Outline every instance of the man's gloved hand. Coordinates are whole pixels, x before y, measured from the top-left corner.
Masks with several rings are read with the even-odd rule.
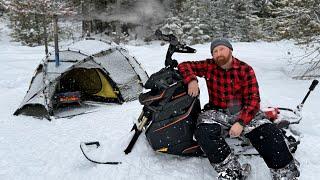
[[[229,131],[230,138],[231,137],[239,137],[241,134],[244,128],[239,122],[237,122],[233,124]]]
[[[199,86],[197,80],[193,80],[189,82],[188,85],[188,94],[193,97],[195,97],[199,95]]]

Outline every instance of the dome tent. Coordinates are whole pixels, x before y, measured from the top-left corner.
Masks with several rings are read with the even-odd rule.
[[[44,118],[50,119],[50,115],[59,117],[63,108],[70,112],[75,109],[87,109],[86,104],[81,102],[93,101],[121,103],[137,99],[143,88],[143,85],[148,78],[147,74],[134,57],[130,56],[126,50],[112,42],[110,42],[89,38],[71,45],[68,49],[59,51],[60,64],[57,68],[55,65],[55,53],[49,53],[39,65],[32,79],[28,90],[19,108],[15,111],[14,115],[24,114]],[[81,103],[77,104],[73,103],[65,104],[61,107],[58,102],[61,97],[61,93],[65,96],[72,95],[68,98],[72,98],[78,97]],[[84,110],[76,112],[79,114]]]

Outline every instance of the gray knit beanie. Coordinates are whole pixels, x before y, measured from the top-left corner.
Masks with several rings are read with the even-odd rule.
[[[221,45],[223,45],[227,47],[231,50],[233,51],[233,48],[231,44],[227,39],[223,38],[219,38],[214,40],[211,42],[211,44],[210,51],[212,55],[212,53],[213,49],[218,46]]]

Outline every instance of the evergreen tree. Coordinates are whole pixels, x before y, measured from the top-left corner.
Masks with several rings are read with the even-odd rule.
[[[202,1],[184,0],[179,9],[180,10],[173,11],[174,13],[166,19],[164,24],[161,28],[165,33],[174,34],[180,39],[185,42],[189,44],[202,43],[208,41],[210,38],[210,27],[208,21],[210,18],[210,13],[208,3],[207,1]]]
[[[310,39],[315,35],[320,35],[320,0],[219,0],[135,0],[67,0],[77,11],[82,22],[82,30],[83,35],[90,33],[103,33],[117,40],[124,41],[137,38],[139,39],[150,40],[155,30],[159,28],[165,33],[172,33],[189,44],[200,43],[209,41],[213,38],[222,37],[243,41],[252,41],[260,39],[265,40],[279,40],[285,38],[306,39]],[[50,12],[60,12],[64,1],[60,0],[20,0],[10,0],[12,6],[16,6],[11,12],[12,26],[14,30],[13,37],[17,40],[21,40],[26,44],[33,45],[42,44],[45,27],[49,27],[51,22],[51,17]],[[50,40],[50,29],[48,29],[48,36]]]
[[[59,15],[59,16],[72,14],[73,13],[70,8],[66,6],[66,4],[61,1],[43,0],[11,0],[6,3],[6,7],[10,10],[9,16],[11,21],[12,34],[11,35],[14,40],[22,42],[24,44],[31,46],[46,44],[48,40],[51,40],[51,28],[49,28],[51,24],[53,15]]]
[[[5,11],[5,8],[3,0],[0,0],[0,16],[2,16]]]
[[[290,1],[284,0],[271,0],[260,2],[263,0],[255,0],[255,4],[258,9],[256,14],[260,19],[261,24],[264,35],[264,38],[272,40],[287,39],[293,38],[296,39],[308,39],[314,36],[320,35],[320,21],[319,17],[320,13],[320,5],[319,0],[294,0]]]

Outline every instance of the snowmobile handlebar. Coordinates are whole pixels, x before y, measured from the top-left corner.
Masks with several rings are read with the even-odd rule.
[[[288,111],[293,113],[296,117],[297,120],[292,122],[287,121],[283,121],[282,124],[279,125],[282,127],[288,127],[289,124],[299,124],[301,119],[302,119],[301,113],[300,113],[305,102],[309,95],[310,95],[311,91],[313,91],[317,85],[318,84],[318,80],[313,80],[312,84],[310,85],[309,90],[305,96],[302,102],[298,105],[297,105],[296,109],[285,108],[281,107],[277,107],[278,110]]]
[[[166,67],[170,66],[169,67],[173,68],[177,67],[178,63],[177,61],[172,59],[172,56],[175,52],[180,53],[196,53],[196,49],[190,47],[178,41],[177,37],[172,34],[167,35],[163,34],[159,29],[157,31],[156,29],[155,36],[160,40],[161,40],[169,42],[170,44],[168,48],[166,56],[165,65]]]
[[[313,80],[313,81],[310,87],[309,88],[310,91],[313,91],[316,86],[318,85],[319,81],[317,80]]]
[[[309,90],[305,96],[302,101],[298,106],[297,104],[297,110],[289,109],[291,108],[286,108],[278,107],[279,110],[283,110],[290,111],[296,113],[296,111],[301,111],[302,108],[305,102],[309,96],[311,92],[312,91],[313,91],[318,84],[320,82],[317,80],[313,80],[311,86],[310,84]]]
[[[183,53],[196,53],[196,49],[190,47],[178,41],[177,37],[172,34],[167,34],[169,35],[163,34],[160,30],[156,30],[155,34],[158,39],[161,40],[169,42],[170,44],[171,45],[177,47],[174,50],[174,52]]]
[[[159,29],[155,31],[155,36],[160,40],[166,41],[173,45],[177,45],[179,43],[177,37],[172,34],[166,35],[161,32],[163,31],[160,31]]]
[[[319,81],[317,80],[313,80],[312,84],[310,85],[308,93],[307,93],[302,102],[301,105],[303,105],[308,97],[311,91],[313,91],[318,84]]]

